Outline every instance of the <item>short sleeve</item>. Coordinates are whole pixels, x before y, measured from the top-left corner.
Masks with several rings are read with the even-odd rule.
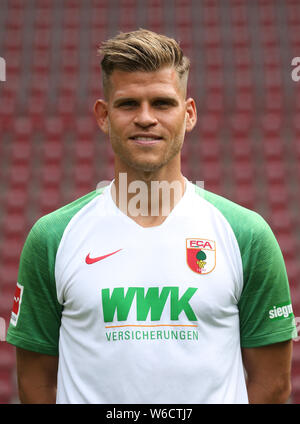
[[[255,214],[250,221],[248,230],[240,241],[243,267],[243,289],[238,303],[240,318],[241,347],[257,347],[284,341],[296,337],[297,334],[291,300],[287,274],[282,253],[275,237],[272,231],[266,222],[259,215]],[[244,239],[247,233],[247,240]]]
[[[32,228],[25,242],[21,255],[16,289],[10,323],[7,334],[7,342],[22,348],[44,354],[54,355],[58,355],[58,345],[62,308],[57,299],[55,279],[54,275],[55,259],[57,247],[57,242],[52,234],[46,219],[41,218]]]

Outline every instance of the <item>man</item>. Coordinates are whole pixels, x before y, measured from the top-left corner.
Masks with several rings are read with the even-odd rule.
[[[104,98],[95,103],[95,114],[100,128],[109,137],[115,156],[115,179],[111,183],[40,219],[31,230],[23,249],[11,322],[6,341],[17,345],[17,364],[20,398],[23,403],[283,403],[289,398],[292,340],[296,332],[285,268],[280,249],[269,227],[259,215],[194,185],[183,176],[180,169],[180,154],[186,131],[192,130],[196,122],[196,108],[194,100],[186,97],[189,61],[174,40],[145,30],[140,30],[120,35],[101,45]],[[173,196],[167,196],[162,187],[172,188]]]

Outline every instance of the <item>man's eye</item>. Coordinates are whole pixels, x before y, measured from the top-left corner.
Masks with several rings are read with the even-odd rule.
[[[136,106],[136,102],[132,101],[124,101],[126,102],[122,102],[117,106],[121,107],[125,107],[123,108],[130,107],[134,107]]]
[[[171,106],[171,102],[169,102],[165,100],[158,100],[154,102],[154,106],[156,107],[163,108],[167,108]]]

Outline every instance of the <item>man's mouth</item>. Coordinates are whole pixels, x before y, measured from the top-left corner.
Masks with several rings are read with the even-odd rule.
[[[141,135],[137,135],[130,137],[129,138],[129,139],[134,141],[135,143],[145,145],[157,144],[158,143],[162,140],[162,137],[152,134],[154,135],[146,135],[148,136]]]

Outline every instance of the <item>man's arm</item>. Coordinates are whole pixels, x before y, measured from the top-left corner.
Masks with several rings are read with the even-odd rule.
[[[19,348],[16,349],[17,369],[17,374],[19,394],[21,403],[30,404],[52,404],[56,403],[56,391],[58,362],[58,356],[45,355]]]
[[[260,347],[250,348],[243,348],[242,351],[244,367],[247,373],[247,386],[249,403],[254,404],[277,403],[275,404],[284,403],[287,401],[291,391],[291,384],[290,380],[291,376],[292,344],[292,340]]]

